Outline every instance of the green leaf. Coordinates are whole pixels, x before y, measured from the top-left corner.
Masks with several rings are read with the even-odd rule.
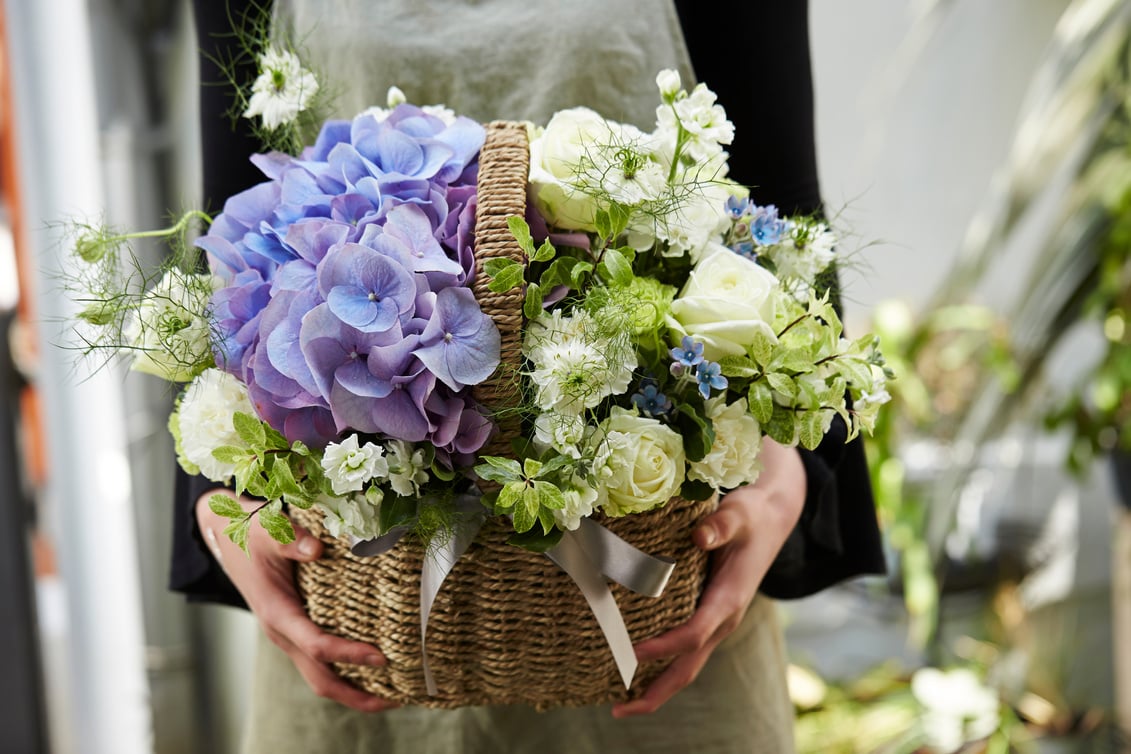
[[[248,456],[236,462],[234,466],[235,488],[237,493],[241,493],[248,490],[252,480],[258,478],[261,470],[260,464],[257,457],[253,456]]]
[[[823,417],[821,411],[807,411],[801,415],[799,425],[799,441],[802,446],[810,450],[815,449],[820,443],[823,437]]]
[[[488,289],[493,292],[499,293],[508,291],[523,283],[524,267],[520,264],[512,260],[508,260],[510,264],[501,268],[495,275],[490,275],[491,279],[488,285]]]
[[[276,501],[258,510],[258,517],[259,523],[274,540],[283,544],[287,544],[295,540],[295,534],[293,526],[289,518],[281,512],[281,502]]]
[[[434,461],[431,465],[431,472],[433,476],[442,481],[449,482],[455,479],[456,475],[455,471],[444,466],[444,465]]]
[[[291,495],[303,495],[303,490],[295,478],[289,463],[286,459],[277,459],[272,466],[270,473],[271,480],[277,490],[277,494],[280,496],[284,494]]]
[[[495,505],[497,512],[507,512],[514,508],[521,499],[526,489],[526,484],[518,480],[507,484],[500,490]]]
[[[531,261],[538,262],[548,262],[556,256],[556,249],[547,237],[542,243],[530,256]]]
[[[818,409],[822,405],[822,400],[815,387],[808,380],[799,380],[795,382],[798,391],[799,403],[801,407],[810,410]]]
[[[794,444],[797,426],[796,413],[775,403],[772,416],[768,422],[763,423],[762,430],[773,439],[781,444],[790,446]]]
[[[310,456],[310,449],[302,442],[297,440],[290,446],[291,453],[300,456]]]
[[[574,265],[570,271],[570,277],[573,284],[572,287],[578,291],[582,288],[586,277],[593,271],[594,267],[592,263],[585,261],[580,261]]]
[[[509,229],[516,240],[527,256],[529,258],[534,256],[535,252],[533,241],[529,226],[523,217],[516,215],[512,215],[507,218],[507,224]]]
[[[247,554],[247,544],[251,520],[250,516],[239,519],[233,519],[225,528],[223,532],[234,543]]]
[[[417,504],[414,498],[399,496],[392,496],[384,499],[378,510],[378,520],[380,531],[383,535],[396,527],[409,525],[416,517],[417,511]]]
[[[628,208],[614,202],[609,206],[608,210],[610,229],[609,236],[614,238],[618,236],[624,231],[627,226],[630,215]]]
[[[297,494],[284,494],[283,499],[288,505],[302,509],[307,510],[311,508],[316,501],[305,492]]]
[[[785,352],[781,359],[781,363],[782,367],[788,370],[799,373],[808,373],[814,371],[814,359],[811,354],[804,350],[800,349],[792,349]]]
[[[552,483],[543,481],[535,481],[533,484],[533,489],[536,493],[539,507],[543,509],[558,510],[564,509],[566,503],[564,495],[560,489]]]
[[[535,553],[544,553],[556,546],[560,542],[563,532],[559,529],[555,528],[547,533],[533,529],[527,532],[513,534],[506,542]]]
[[[290,443],[282,434],[266,423],[262,423],[266,436],[266,446],[271,449],[286,450],[290,448]]]
[[[598,272],[604,280],[612,284],[623,286],[629,285],[634,277],[630,263],[620,251],[609,248],[604,251],[601,261],[598,265]]]
[[[526,458],[523,463],[523,475],[528,479],[530,479],[538,476],[542,468],[542,464],[539,460],[532,458]]]
[[[723,356],[720,360],[721,373],[728,378],[754,378],[762,375],[762,370],[753,362],[748,357],[731,355],[729,356]]]
[[[611,236],[612,225],[609,214],[605,209],[598,209],[595,214],[594,223],[598,236],[603,239],[609,239]]]
[[[775,341],[769,336],[757,330],[754,334],[753,340],[748,349],[749,352],[756,362],[763,368],[771,362],[776,346]]]
[[[766,378],[771,388],[785,397],[789,401],[795,400],[797,396],[797,389],[795,381],[787,375],[779,372],[767,373]]]
[[[527,285],[526,294],[523,307],[523,313],[528,320],[536,319],[542,313],[543,301],[543,297],[541,287],[536,283],[531,283]]]
[[[513,514],[513,524],[516,531],[522,533],[530,530],[537,521],[537,513],[539,509],[538,494],[533,487],[525,487],[520,501],[514,505]]]
[[[540,286],[547,290],[559,285],[572,286],[571,272],[574,266],[578,264],[580,260],[569,256],[560,256],[553,260],[542,272],[538,281]]]
[[[235,464],[254,455],[246,448],[228,445],[217,447],[212,450],[212,456],[221,462],[227,464]]]
[[[706,500],[712,496],[716,491],[714,487],[707,483],[699,480],[686,479],[680,489],[680,497],[690,501],[699,501]]]
[[[874,382],[870,365],[852,357],[836,359],[835,363],[838,370],[855,388],[865,391],[871,391]]]
[[[266,449],[266,433],[263,422],[251,415],[241,412],[236,412],[233,417],[233,424],[239,436],[248,447],[257,451],[262,451]]]
[[[484,261],[483,266],[483,272],[489,277],[494,277],[507,268],[522,265],[515,260],[508,257],[493,257]]]
[[[245,511],[239,503],[229,495],[220,494],[216,494],[209,497],[208,504],[211,511],[219,516],[227,518],[235,518],[246,515]]]
[[[750,412],[761,425],[769,422],[773,414],[774,406],[772,392],[768,384],[762,379],[750,385],[747,397]]]
[[[541,525],[543,532],[548,533],[556,527],[556,521],[550,509],[543,507],[538,510],[538,521]]]
[[[711,421],[699,412],[699,409],[692,404],[685,403],[680,408],[674,422],[683,437],[684,443],[684,449],[687,460],[693,462],[702,460],[710,450],[715,440],[715,433]]]
[[[522,467],[516,460],[497,456],[485,456],[480,459],[484,462],[475,466],[474,470],[481,478],[501,484],[522,479]]]

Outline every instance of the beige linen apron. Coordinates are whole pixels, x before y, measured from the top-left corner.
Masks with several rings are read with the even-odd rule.
[[[280,23],[333,92],[334,115],[347,118],[373,105],[384,105],[387,88],[395,84],[416,104],[445,104],[459,113],[483,122],[496,119],[529,120],[544,124],[556,110],[583,104],[610,118],[652,130],[658,101],[654,75],[663,68],[679,69],[688,87],[694,79],[673,3],[667,0],[276,0]],[[284,653],[260,636],[245,750],[246,754],[304,754],[595,753],[700,754],[740,752],[787,754],[793,751],[793,715],[786,688],[784,649],[772,602],[759,596],[738,629],[715,652],[697,680],[654,715],[614,721],[608,706],[545,711],[513,706],[433,710],[408,707],[367,716],[313,695]]]

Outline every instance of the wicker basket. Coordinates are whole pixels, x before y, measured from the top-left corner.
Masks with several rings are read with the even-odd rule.
[[[568,575],[546,557],[505,543],[513,530],[507,520],[489,519],[463,557],[457,562],[436,599],[429,622],[427,651],[439,693],[426,692],[420,635],[420,576],[426,554],[419,542],[407,537],[389,552],[377,557],[358,557],[325,530],[318,512],[295,510],[291,514],[326,544],[323,559],[298,565],[297,582],[312,620],[329,632],[379,646],[389,660],[383,668],[340,664],[338,673],[369,692],[400,703],[439,708],[494,704],[525,704],[540,708],[597,704],[630,698],[663,671],[664,661],[641,665],[631,690],[625,690],[604,637],[580,590]],[[603,521],[609,529],[644,552],[673,559],[678,563],[661,598],[650,598],[613,584],[612,589],[634,643],[685,622],[694,611],[706,571],[706,556],[691,541],[690,532],[713,505],[674,499],[664,509]],[[525,129],[520,123],[489,123],[480,162],[476,239],[477,262],[504,255],[523,262],[522,252],[507,228],[506,217],[524,213],[529,154]],[[502,335],[502,364],[517,365],[520,360],[522,292],[487,292],[485,276],[479,275],[475,292],[483,310],[493,317]],[[515,405],[515,381],[504,367],[497,378],[476,388],[476,398],[489,407]],[[503,424],[491,452],[505,452],[518,427]]]

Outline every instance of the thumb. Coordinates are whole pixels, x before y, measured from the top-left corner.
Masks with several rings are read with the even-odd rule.
[[[747,516],[740,506],[728,505],[724,503],[715,511],[704,518],[693,534],[693,539],[696,545],[704,550],[714,550],[739,538],[745,532],[747,525]]]
[[[288,559],[305,562],[316,560],[321,557],[324,548],[322,541],[313,535],[308,530],[292,522],[296,538],[292,542],[285,544],[278,544],[278,553]]]

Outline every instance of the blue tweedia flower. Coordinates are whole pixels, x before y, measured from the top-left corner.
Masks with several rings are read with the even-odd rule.
[[[741,256],[746,257],[752,260],[756,260],[757,255],[754,251],[754,243],[750,240],[746,240],[735,243],[729,247],[733,252]]]
[[[673,365],[673,374],[677,374],[675,370],[676,366],[680,367],[680,373],[684,368],[689,369],[703,362],[704,344],[696,341],[690,336],[683,336],[680,347],[672,348],[670,354],[675,363]]]
[[[650,382],[645,382],[639,391],[632,395],[631,400],[636,407],[652,416],[667,414],[672,408],[672,403],[664,394],[659,391],[656,385]]]
[[[750,214],[753,206],[748,197],[742,197],[728,196],[726,203],[726,208],[727,214],[732,220],[737,220],[745,215]]]
[[[779,243],[782,237],[789,229],[788,221],[778,216],[778,210],[775,205],[754,208],[751,223],[751,234],[754,241],[759,245],[764,246]]]
[[[698,384],[698,390],[705,400],[710,397],[711,389],[722,390],[728,386],[728,381],[726,377],[721,375],[721,366],[717,363],[705,361],[697,367],[695,374]]]

